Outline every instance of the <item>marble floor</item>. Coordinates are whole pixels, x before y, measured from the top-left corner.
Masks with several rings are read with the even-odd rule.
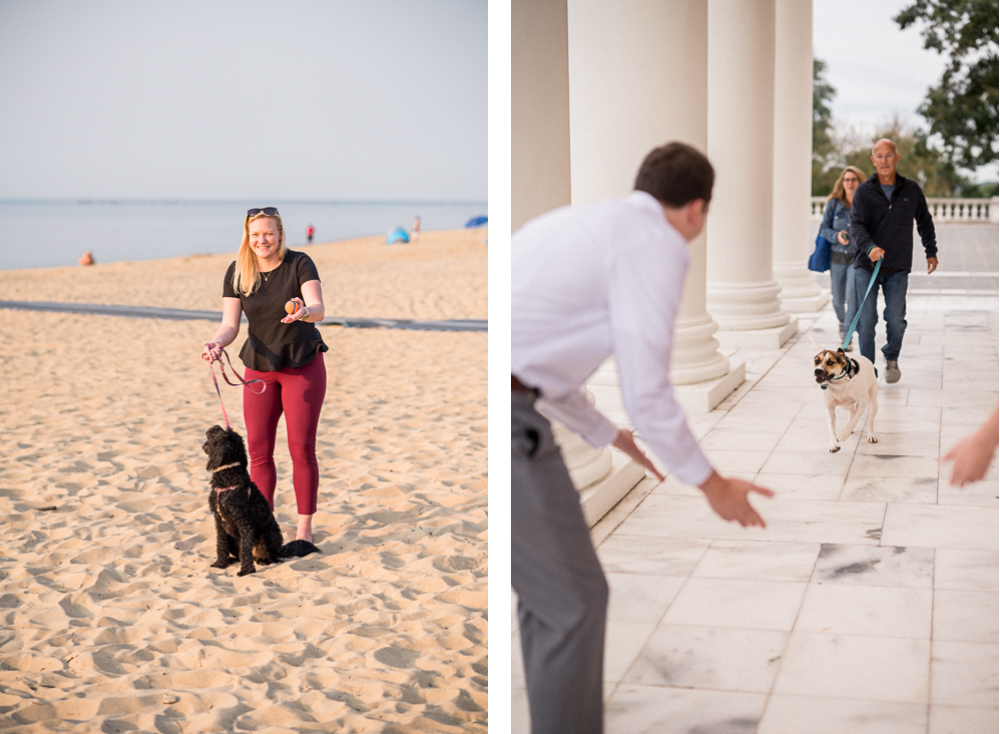
[[[743,529],[713,516],[699,492],[670,478],[659,484],[647,477],[592,532],[611,590],[604,669],[607,733],[612,734],[993,734],[998,731],[998,479],[996,459],[984,481],[957,490],[941,455],[985,420],[998,400],[998,302],[995,293],[911,292],[899,383],[880,385],[875,445],[862,439],[860,425],[838,453],[828,453],[825,406],[811,376],[814,339],[827,348],[837,346],[836,320],[829,306],[821,314],[800,316],[798,334],[778,351],[740,350],[735,356],[747,362],[747,382],[714,411],[689,420],[719,472],[749,478],[776,491],[775,498],[753,500],[768,528]],[[516,622],[512,613],[512,732],[530,731]],[[875,343],[886,342],[881,327]]]

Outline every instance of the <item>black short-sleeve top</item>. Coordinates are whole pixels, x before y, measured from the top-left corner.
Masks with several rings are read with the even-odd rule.
[[[304,253],[286,250],[285,257],[277,268],[262,275],[258,288],[249,297],[236,292],[233,285],[236,262],[232,263],[227,270],[223,287],[223,297],[239,298],[249,323],[248,337],[240,352],[240,357],[246,367],[257,371],[272,372],[288,367],[302,367],[310,363],[318,353],[328,350],[315,324],[310,322],[298,321],[286,324],[280,321],[287,315],[284,304],[294,297],[302,298],[301,285],[306,282],[319,279],[317,268],[309,256]]]

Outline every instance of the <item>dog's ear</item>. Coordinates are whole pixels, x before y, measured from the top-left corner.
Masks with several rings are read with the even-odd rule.
[[[841,354],[847,354],[843,351],[845,350],[841,347],[842,348],[838,348],[837,352]]]

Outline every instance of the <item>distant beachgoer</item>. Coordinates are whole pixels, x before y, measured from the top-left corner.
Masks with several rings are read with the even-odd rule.
[[[416,216],[413,223],[411,234],[411,240],[415,241],[419,238],[420,230],[420,217]]]
[[[307,229],[307,238],[308,244],[312,244],[314,233],[314,227],[310,224]]]
[[[221,359],[223,348],[232,343],[239,334],[242,313],[247,313],[249,335],[239,354],[246,368],[245,380],[260,379],[267,387],[260,395],[247,386],[242,390],[251,478],[274,509],[276,473],[273,455],[279,418],[284,412],[293,467],[293,479],[299,518],[296,538],[312,541],[312,518],[317,506],[319,475],[315,449],[317,428],[326,391],[325,344],[315,324],[326,316],[318,270],[308,254],[287,250],[282,222],[276,207],[251,208],[245,217],[243,236],[236,260],[229,266],[223,284],[223,320],[211,342],[205,343],[202,358],[209,361]],[[292,300],[298,308],[287,315],[285,304]]]
[[[80,257],[78,261],[81,266],[87,266],[96,264],[92,254],[92,250],[88,250]]]

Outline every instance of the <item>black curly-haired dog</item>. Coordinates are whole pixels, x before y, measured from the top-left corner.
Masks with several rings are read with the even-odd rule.
[[[211,567],[224,568],[239,560],[241,564],[239,576],[256,572],[254,560],[265,566],[280,560],[321,552],[319,548],[306,540],[296,540],[284,545],[282,534],[268,502],[248,474],[246,452],[243,439],[236,431],[215,425],[206,432],[207,439],[202,448],[208,456],[206,468],[212,472],[209,505],[215,520],[217,536],[217,560]]]

